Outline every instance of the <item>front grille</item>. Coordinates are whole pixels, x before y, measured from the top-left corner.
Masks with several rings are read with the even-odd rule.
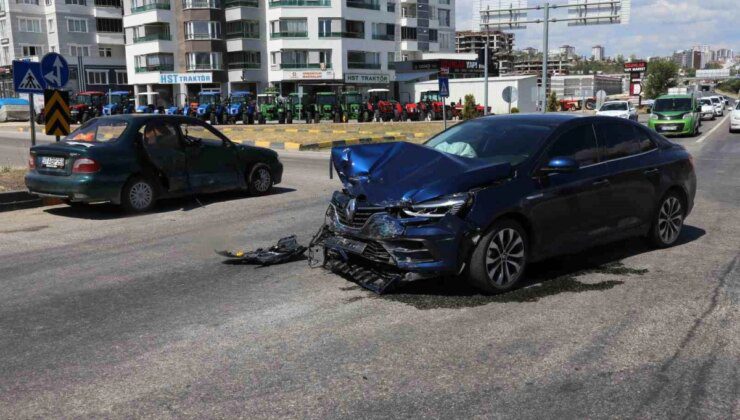
[[[339,221],[342,225],[353,228],[358,229],[362,228],[370,217],[375,214],[383,211],[383,208],[363,207],[365,208],[360,207],[356,208],[352,219],[350,221],[344,208],[337,206],[336,209],[336,213]]]
[[[389,262],[391,257],[390,255],[380,243],[374,242],[367,242],[366,248],[363,252],[363,256],[369,259],[381,262]]]

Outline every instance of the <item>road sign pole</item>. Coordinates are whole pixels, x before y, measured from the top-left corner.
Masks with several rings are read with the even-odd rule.
[[[548,66],[549,32],[549,9],[550,7],[549,2],[545,2],[543,7],[544,11],[543,28],[543,48],[542,75],[541,79],[542,89],[542,95],[541,104],[543,113],[547,113],[547,100],[548,102],[547,93]]]
[[[30,120],[31,136],[31,146],[35,146],[36,144],[35,122],[34,109],[34,97],[33,93],[29,93]]]
[[[489,58],[488,54],[489,34],[489,28],[486,24],[486,37],[484,49],[484,90],[483,94],[484,96],[483,100],[484,106],[484,115],[488,115],[488,106],[489,72]]]
[[[447,124],[446,105],[446,99],[444,96],[442,99],[443,103],[443,107],[442,111],[443,115],[443,129],[447,130]]]

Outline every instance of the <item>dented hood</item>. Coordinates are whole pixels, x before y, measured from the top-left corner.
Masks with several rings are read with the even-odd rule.
[[[418,203],[444,195],[467,191],[509,177],[512,171],[510,163],[492,163],[482,159],[464,158],[419,145],[405,142],[396,142],[340,147],[333,148],[331,155],[332,163],[345,187],[352,196],[364,196],[370,204],[380,206],[396,205],[404,202],[409,204]]]

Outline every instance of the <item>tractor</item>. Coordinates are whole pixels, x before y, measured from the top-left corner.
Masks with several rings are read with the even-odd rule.
[[[144,97],[143,104],[141,99],[140,101],[141,105],[137,106],[135,109],[135,113],[160,113],[164,114],[165,110],[163,106],[156,106],[155,104],[157,101],[158,92],[154,91],[138,92],[138,96]]]
[[[292,125],[293,117],[292,111],[286,107],[285,101],[277,96],[277,92],[271,90],[257,95],[257,112],[255,118],[259,124],[264,124],[268,121],[272,121],[276,120],[281,124],[287,123]]]
[[[131,95],[129,91],[113,91],[108,94],[108,102],[102,109],[103,115],[129,114],[134,112],[134,103]]]
[[[368,92],[368,100],[362,115],[362,121],[368,122],[373,121],[399,121],[405,118],[404,110],[400,103],[389,98],[389,89],[370,89]]]
[[[364,105],[362,95],[358,92],[345,92],[341,94],[341,102],[343,117],[343,121],[347,122],[351,119],[361,122]]]
[[[244,91],[233,91],[229,99],[226,122],[228,124],[236,124],[237,121],[241,120],[245,124],[254,124],[254,119],[255,105],[250,92]]]
[[[102,114],[103,105],[105,98],[105,93],[97,91],[84,91],[78,93],[74,99],[70,109],[71,121],[78,124],[83,123]]]
[[[221,102],[220,92],[216,91],[202,91],[199,95],[198,100],[198,104],[196,113],[197,117],[203,121],[208,120],[214,125],[221,123],[225,116],[226,107]]]
[[[315,95],[313,118],[313,122],[317,124],[321,120],[329,120],[335,122],[342,122],[342,109],[336,93],[330,92],[320,92]]]
[[[309,97],[307,94],[291,93],[287,96],[286,105],[287,109],[289,110],[294,118],[302,120],[309,122],[308,119]]]
[[[409,119],[420,121],[427,120],[443,120],[443,103],[438,91],[426,91],[421,93],[420,101],[417,103],[410,103],[406,104],[405,109],[407,115]],[[452,116],[452,108],[448,105],[444,105],[446,109],[448,117]]]

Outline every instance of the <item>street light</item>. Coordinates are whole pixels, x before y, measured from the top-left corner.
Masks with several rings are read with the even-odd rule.
[[[505,29],[513,30],[526,28],[526,24],[543,24],[542,75],[540,102],[542,113],[547,112],[546,106],[547,96],[549,33],[549,23],[567,22],[569,26],[578,26],[612,24],[625,24],[629,23],[631,0],[569,0],[567,5],[550,4],[547,0],[544,4],[529,7],[527,0],[488,0],[485,10],[479,11],[481,15],[481,26],[485,27],[487,36],[492,26],[500,30]],[[488,45],[486,43],[484,85],[484,93],[485,109],[487,109],[488,89]],[[566,8],[568,12],[568,18],[550,17],[550,9],[559,9]],[[543,10],[543,17],[527,20],[528,11]]]

